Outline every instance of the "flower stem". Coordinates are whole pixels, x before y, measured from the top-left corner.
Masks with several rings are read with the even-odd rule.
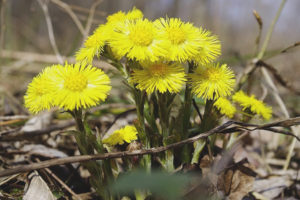
[[[192,102],[192,98],[191,87],[187,84],[186,84],[184,100],[183,109],[183,119],[182,124],[183,122],[182,128],[183,138],[181,139],[185,139],[188,138],[189,134],[188,130],[190,126],[191,108]],[[190,159],[190,155],[188,146],[186,144],[183,148],[183,154],[182,152],[183,161],[184,163],[188,163]],[[195,67],[194,63],[189,63],[188,68],[188,73],[192,73],[193,72]]]
[[[87,130],[91,130],[84,123],[83,119],[82,110],[78,109],[79,110],[75,110],[71,113],[74,118],[76,122],[77,131],[75,137],[81,154],[86,155],[90,155],[94,154],[94,150],[93,141],[95,141],[93,137],[96,137]],[[101,164],[96,162],[97,161],[90,161],[88,162],[83,164],[88,170],[89,171],[91,175],[90,180],[91,185],[93,186],[99,195],[105,199],[109,199],[112,200],[113,198],[110,194],[105,185],[107,185],[108,179],[105,177],[108,176],[108,171],[105,170]]]

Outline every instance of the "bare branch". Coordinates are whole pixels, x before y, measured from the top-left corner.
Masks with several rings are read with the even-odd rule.
[[[84,28],[82,24],[71,8],[68,4],[59,0],[51,0],[51,1],[59,6],[67,12],[65,13],[68,13],[70,17],[71,17],[75,24],[78,28],[82,35],[86,34],[85,33],[85,32]]]
[[[88,36],[88,35],[90,31],[94,16],[95,12],[95,11],[97,7],[102,1],[103,0],[98,0],[91,6],[90,10],[86,26],[84,31],[83,38],[83,42],[85,41]]]
[[[63,64],[63,59],[58,50],[55,39],[53,28],[50,15],[49,14],[48,7],[46,3],[41,0],[37,0],[41,7],[44,13],[47,26],[48,29],[49,39],[54,52],[56,55],[57,59],[60,64]]]
[[[235,124],[236,128],[241,127],[247,128],[247,126],[256,127],[248,130],[268,130],[268,128],[280,126],[292,126],[300,124],[300,117],[296,117],[298,118],[293,118],[286,120],[279,121],[259,126],[252,124],[246,124],[241,122],[229,121],[221,125],[206,132],[198,134],[198,135],[179,142],[168,145],[155,148],[146,149],[131,151],[116,152],[100,154],[90,155],[72,156],[65,158],[61,158],[53,159],[45,161],[39,163],[35,163],[27,165],[23,165],[13,168],[0,171],[0,177],[8,176],[14,174],[27,172],[33,170],[41,169],[46,168],[57,165],[61,165],[66,164],[78,162],[85,162],[93,160],[102,160],[109,159],[126,157],[131,156],[139,156],[149,154],[155,154],[163,152],[170,149],[176,148],[182,146],[186,144],[190,144],[200,139],[208,138],[207,137],[216,133],[223,133],[230,129],[235,128],[230,126]],[[292,134],[291,136],[295,137],[299,142],[299,138]]]
[[[5,58],[14,59],[31,61],[36,62],[50,63],[53,64],[57,63],[57,58],[55,55],[51,54],[42,54],[30,52],[15,51],[3,50],[0,53],[0,57]],[[93,66],[95,66],[104,70],[115,70],[115,67],[114,67],[106,62],[100,61],[94,61],[93,64]],[[75,57],[67,57],[63,56],[62,58],[70,63],[76,63],[76,61]]]

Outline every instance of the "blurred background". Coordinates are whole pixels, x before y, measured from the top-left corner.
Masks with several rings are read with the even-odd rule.
[[[0,41],[1,53],[0,68],[1,74],[0,85],[1,97],[1,114],[7,114],[15,108],[6,107],[7,103],[13,102],[15,107],[20,107],[14,111],[19,113],[23,103],[23,98],[26,88],[32,77],[38,73],[46,66],[60,61],[56,54],[62,55],[64,59],[68,58],[70,62],[74,61],[74,54],[81,46],[86,37],[100,24],[105,22],[106,16],[120,10],[127,11],[135,6],[144,12],[145,17],[152,19],[168,16],[180,18],[184,21],[189,21],[210,31],[218,36],[222,44],[222,55],[219,59],[220,62],[226,62],[238,73],[242,71],[255,55],[256,41],[259,31],[259,26],[253,14],[254,9],[261,16],[263,25],[261,42],[263,41],[267,30],[280,4],[281,0],[147,0],[104,0],[100,1],[92,0],[1,0],[1,34]],[[271,55],[291,45],[300,40],[300,0],[288,0],[285,6],[273,33],[266,55]],[[270,57],[266,61],[274,66],[282,76],[286,78],[293,86],[300,90],[299,46],[283,54]],[[288,106],[293,108],[293,116],[300,112],[300,100],[284,88],[279,87],[281,93]],[[99,62],[100,68],[102,64],[104,69],[109,67]],[[27,112],[22,108],[20,112]]]

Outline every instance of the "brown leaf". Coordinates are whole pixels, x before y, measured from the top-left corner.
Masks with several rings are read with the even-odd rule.
[[[222,172],[218,178],[218,182],[217,186],[219,190],[223,191],[227,197],[231,200],[239,200],[241,199],[249,193],[252,189],[253,184],[254,180],[254,175],[255,175],[252,170],[249,166],[250,165],[246,163],[244,164],[237,164],[234,166]]]

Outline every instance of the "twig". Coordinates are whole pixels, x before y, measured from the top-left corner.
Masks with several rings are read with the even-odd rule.
[[[198,106],[197,105],[197,104],[194,98],[192,100],[194,108],[196,109],[196,111],[200,118],[201,122],[203,121],[203,118]]]
[[[57,63],[57,58],[55,55],[51,54],[41,54],[32,52],[12,51],[6,50],[2,50],[0,53],[0,57],[4,58],[15,59],[31,61],[37,62],[50,63],[52,64]],[[95,61],[94,60],[93,65],[100,68],[104,70],[115,70],[116,68],[105,62],[101,61]],[[63,56],[62,58],[70,63],[76,63],[76,61],[75,57],[67,57]]]
[[[271,72],[274,77],[281,85],[289,90],[294,93],[298,95],[300,95],[300,91],[297,91],[288,81],[283,78],[277,70],[276,68],[275,68],[271,65],[261,60],[259,60],[256,64],[257,66],[261,66],[267,68],[269,72]]]
[[[116,122],[118,119],[129,114],[129,113],[137,111],[136,110],[136,108],[132,108],[132,109],[127,110],[117,115],[114,119],[112,123],[110,123],[104,132],[107,133],[110,129]]]
[[[282,50],[280,53],[285,53],[291,49],[296,47],[300,46],[300,42],[297,42],[292,45]]]
[[[148,154],[155,154],[163,152],[167,150],[179,147],[188,144],[192,143],[201,139],[207,138],[207,137],[216,133],[226,132],[226,128],[227,128],[234,124],[241,126],[245,123],[241,122],[229,121],[225,123],[208,131],[182,141],[165,146],[154,148],[140,150],[130,151],[116,152],[100,154],[91,155],[71,156],[70,157],[53,159],[34,164],[24,165],[13,168],[0,171],[0,177],[12,175],[18,173],[22,173],[34,170],[46,168],[57,165],[61,165],[66,164],[78,162],[84,162],[94,160],[102,160],[109,159],[126,157],[131,156],[138,156]],[[257,130],[259,129],[264,130],[264,128],[269,128],[275,126],[284,126],[288,125],[292,126],[295,125],[300,124],[300,117],[296,118],[293,118],[259,126],[252,130]],[[258,125],[249,124],[252,126],[256,126]],[[296,135],[291,135],[294,137]]]
[[[72,190],[58,177],[48,168],[43,169],[50,175],[64,188],[72,195],[78,200],[82,200],[83,199],[79,196]],[[40,162],[40,161],[37,157],[36,160],[39,164]]]
[[[82,24],[71,8],[68,4],[59,0],[51,0],[51,1],[59,6],[66,11],[67,15],[68,13],[70,17],[71,17],[75,24],[78,28],[82,35],[86,34],[85,33],[85,32],[84,28]]]
[[[253,14],[259,26],[259,31],[255,42],[256,44],[255,49],[255,53],[259,52],[258,51],[260,41],[261,37],[262,30],[263,24],[262,20],[260,16],[255,9],[254,11],[253,9]]]
[[[266,80],[267,84],[271,87],[273,95],[275,99],[279,105],[283,113],[286,118],[289,118],[290,116],[286,107],[284,103],[279,94],[278,90],[275,85],[268,72],[265,68],[262,68],[262,72]],[[258,60],[261,60],[263,57],[269,42],[274,29],[275,25],[278,20],[279,17],[286,2],[286,0],[282,0],[279,8],[274,19],[273,20],[267,33],[266,38],[260,51],[257,57]],[[295,147],[296,141],[296,139],[294,138],[289,148],[289,151],[286,160],[286,162],[283,169],[286,170],[288,167]],[[298,136],[299,129],[296,127],[292,127],[292,132],[293,130],[294,135]]]
[[[98,1],[94,2],[90,9],[89,15],[88,18],[84,32],[83,37],[83,44],[84,42],[88,36],[88,35],[90,31],[94,16],[95,12],[95,11],[97,7],[102,1],[103,0],[96,0]]]
[[[33,137],[38,136],[45,134],[47,134],[53,131],[61,130],[75,125],[75,122],[72,120],[66,122],[54,125],[53,125],[48,128],[40,130],[27,132],[18,132],[13,134],[0,136],[0,140],[3,141],[18,141],[24,139],[28,139]]]
[[[27,119],[30,117],[27,115],[15,115],[11,116],[0,116],[0,121],[8,120],[23,119]]]
[[[259,53],[258,54],[257,59],[259,59],[259,60],[263,58],[265,52],[271,38],[271,36],[273,32],[275,25],[277,22],[284,6],[286,2],[286,0],[282,0],[279,8],[270,26],[266,35],[266,37],[263,44],[261,49]]]
[[[47,26],[48,30],[49,37],[50,43],[53,49],[53,50],[56,55],[57,59],[60,64],[63,64],[63,59],[58,50],[55,39],[53,28],[50,15],[49,14],[48,7],[46,3],[41,0],[37,0],[41,7],[44,13]]]
[[[78,11],[84,13],[89,13],[90,11],[89,9],[75,5],[71,4],[69,5],[73,10]],[[102,17],[106,15],[106,12],[100,11],[95,11],[95,15],[102,16]]]

